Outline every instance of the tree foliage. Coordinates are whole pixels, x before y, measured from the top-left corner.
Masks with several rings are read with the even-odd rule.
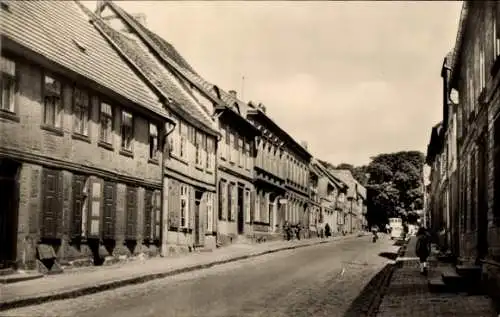
[[[342,163],[336,166],[326,161],[318,160],[324,165],[331,168],[351,170],[352,175],[359,183],[367,188],[367,200],[368,212],[367,217],[370,225],[375,224],[384,226],[390,217],[400,217],[413,223],[417,218],[412,210],[419,210],[423,208],[422,172],[425,161],[424,154],[418,151],[400,151],[402,152],[380,154],[371,158],[369,165],[356,167],[348,163]]]
[[[411,211],[418,210],[423,208],[423,193],[421,176],[424,164],[424,154],[417,151],[407,151],[401,152],[378,155],[372,158],[368,168],[370,176],[367,186],[369,188],[368,201],[369,222],[379,224],[385,224],[390,217],[401,217],[405,220],[412,221],[416,220]],[[412,216],[408,217],[411,212]]]

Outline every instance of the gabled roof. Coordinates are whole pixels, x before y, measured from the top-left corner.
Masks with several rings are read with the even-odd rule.
[[[279,132],[285,139],[285,143],[288,148],[305,157],[309,160],[312,156],[307,149],[306,149],[299,143],[287,132],[282,128],[272,119],[264,112],[260,109],[257,108],[250,102],[248,106],[247,115],[248,118],[254,118],[261,123],[266,126],[272,128],[269,130],[274,130]]]
[[[168,69],[161,65],[142,42],[132,34],[125,34],[114,29],[104,21],[88,10],[85,11],[91,19],[98,30],[121,52],[133,61],[138,70],[144,73],[147,80],[155,86],[163,96],[169,100],[169,104],[173,112],[180,116],[195,126],[207,133],[214,135],[218,134],[215,123],[208,114],[204,112],[197,100],[179,83],[179,79]]]
[[[206,97],[221,106],[223,102],[215,95],[214,86],[206,81],[198,75],[193,70],[175,49],[171,44],[167,42],[150,30],[119,6],[112,1],[105,1],[101,9],[101,10],[107,7],[111,8],[116,14],[126,25],[130,27],[132,31],[146,43],[146,45],[151,46],[152,51],[164,62],[171,71],[175,73],[180,77],[188,81],[200,91],[205,92]],[[203,107],[208,112],[208,108]]]
[[[136,20],[135,18],[117,5],[109,1],[108,1],[115,10],[119,14],[134,22],[133,28],[141,31],[157,45],[157,50],[164,54],[166,62],[170,65],[185,78],[185,80],[192,84],[203,94],[221,107],[227,107],[242,116],[246,120],[245,116],[244,116],[247,105],[242,101],[235,98],[230,94],[201,76],[191,67],[174,46]],[[238,104],[238,111],[233,105]],[[211,115],[209,109],[204,109]]]
[[[349,198],[355,198],[357,193],[356,189],[356,185],[358,185],[357,181],[354,178],[349,170],[345,170],[328,168],[328,170],[331,174],[340,179],[344,183],[348,185],[347,196]]]
[[[9,1],[9,10],[0,10],[1,34],[24,47],[73,72],[80,75],[101,86],[127,99],[133,103],[164,117],[169,117],[155,94],[126,63],[119,54],[115,51],[89,22],[88,18],[77,3],[73,1]]]
[[[324,176],[328,177],[328,179],[338,187],[343,188],[347,188],[348,186],[347,184],[340,179],[336,177],[336,176],[329,172],[328,168],[321,163],[320,161],[315,158],[312,159],[312,164],[318,167]]]

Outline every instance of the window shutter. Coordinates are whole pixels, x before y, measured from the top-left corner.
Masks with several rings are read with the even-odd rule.
[[[168,195],[169,199],[168,198],[169,225],[171,229],[178,230],[180,223],[180,216],[179,218],[180,211],[180,207],[179,182],[173,180],[169,180],[169,186],[168,184],[169,191]]]
[[[58,232],[57,226],[58,216],[58,208],[62,207],[58,201],[59,197],[58,192],[60,190],[58,172],[54,170],[47,169],[43,169],[43,188],[44,192],[43,199],[43,209],[42,216],[41,237],[44,238],[57,238]]]
[[[104,189],[103,216],[102,233],[103,231],[102,237],[105,239],[114,239],[115,227],[114,225],[115,211],[116,184],[112,182],[104,182]]]
[[[224,201],[223,196],[224,192],[223,187],[224,189],[224,183],[221,179],[219,182],[218,191],[217,196],[218,194],[218,218],[219,220],[223,220]]]
[[[162,216],[161,218],[162,213],[161,206],[162,192],[160,191],[155,191],[154,196],[155,197],[153,206],[154,205],[155,206],[154,213],[154,222],[153,220],[154,226],[154,231],[152,235],[153,236],[153,240],[160,240],[161,236],[161,230]]]
[[[132,240],[136,240],[137,213],[137,187],[127,187],[127,191],[126,218],[126,238]]]
[[[85,197],[83,191],[84,193],[84,189],[86,177],[82,175],[73,175],[73,211],[71,224],[71,228],[70,230],[72,238],[80,237],[82,233],[82,216],[83,212],[88,212],[85,210],[83,210]]]
[[[232,189],[232,203],[231,214],[231,218],[234,222],[236,219],[236,211],[238,207],[238,196],[237,191],[238,193],[237,186],[235,185],[233,185],[231,189]]]
[[[153,210],[153,191],[149,190],[145,190],[145,200],[144,221],[144,238],[143,236],[144,241],[149,241],[152,233],[152,227],[151,210]]]
[[[64,228],[63,227],[63,199],[64,189],[63,174],[61,171],[57,171],[57,199],[55,200],[56,220],[55,229],[56,227],[56,238],[60,239],[61,238],[63,237],[64,231],[63,233]]]

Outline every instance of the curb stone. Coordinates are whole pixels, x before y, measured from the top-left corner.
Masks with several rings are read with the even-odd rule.
[[[368,311],[366,315],[368,317],[376,317],[378,313],[379,308],[390,284],[393,275],[397,268],[399,268],[403,261],[398,261],[399,258],[404,256],[408,243],[407,239],[404,244],[399,248],[398,252],[398,256],[395,262],[389,265],[388,272],[384,276],[379,286],[379,292],[376,293],[369,307]]]
[[[4,311],[12,309],[35,305],[57,300],[62,300],[74,298],[97,293],[122,287],[132,285],[142,284],[154,280],[181,274],[198,270],[206,269],[215,266],[243,260],[278,252],[334,242],[339,241],[339,239],[334,239],[315,242],[305,244],[282,247],[275,249],[267,250],[222,260],[209,261],[208,263],[197,264],[160,273],[146,274],[142,276],[129,278],[83,287],[79,289],[56,292],[52,294],[26,298],[16,299],[0,303],[0,311]],[[355,236],[349,236],[344,239],[359,238]]]

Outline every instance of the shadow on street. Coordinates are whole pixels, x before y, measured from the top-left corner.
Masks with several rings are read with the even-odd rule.
[[[393,245],[396,246],[403,246],[405,244],[405,240],[398,240],[396,241],[395,241]]]
[[[390,274],[392,270],[393,264],[388,264],[378,272],[367,284],[360,293],[354,300],[344,315],[344,317],[356,317],[365,316],[367,317],[374,316],[376,309],[380,304],[382,298],[381,289],[384,285],[386,278]]]
[[[379,256],[395,261],[398,256],[398,253],[392,252],[383,252],[379,253]]]

